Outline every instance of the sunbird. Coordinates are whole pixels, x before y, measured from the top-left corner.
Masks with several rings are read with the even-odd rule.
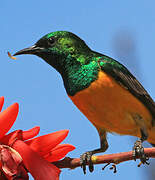
[[[32,46],[21,50],[15,53],[14,56],[24,54],[33,54],[39,56],[59,72],[62,77],[65,88],[68,96],[79,109],[96,128],[100,137],[100,148],[83,153],[80,157],[81,163],[84,173],[86,173],[86,164],[88,163],[90,172],[92,172],[94,168],[92,163],[91,156],[96,153],[104,152],[108,149],[107,134],[113,132],[122,135],[129,135],[139,137],[139,139],[134,143],[133,152],[134,160],[138,156],[143,164],[148,164],[144,149],[142,145],[143,141],[147,140],[150,144],[155,145],[155,103],[148,93],[135,77],[131,74],[127,68],[117,61],[103,54],[94,51],[89,48],[84,41],[74,34],[66,31],[57,31],[45,35]]]

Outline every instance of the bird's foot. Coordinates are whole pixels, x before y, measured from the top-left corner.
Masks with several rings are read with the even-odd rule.
[[[93,162],[92,162],[91,158],[93,154],[91,151],[90,151],[83,153],[80,157],[80,161],[81,167],[83,170],[84,174],[86,174],[86,165],[88,165],[90,173],[91,172],[93,172],[94,168]]]
[[[135,161],[136,161],[136,158],[139,157],[141,162],[144,164],[150,165],[149,164],[147,161],[150,159],[147,157],[146,157],[143,146],[142,145],[142,140],[140,139],[141,140],[137,140],[134,145],[133,150],[133,154],[132,154]]]

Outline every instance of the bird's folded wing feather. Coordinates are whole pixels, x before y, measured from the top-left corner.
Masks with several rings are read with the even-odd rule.
[[[130,92],[131,93],[145,105],[152,115],[153,116],[153,120],[152,121],[154,127],[155,125],[155,103],[153,100],[144,88],[134,76],[129,72],[127,68],[118,62],[106,56],[105,58],[102,58],[99,60],[100,64],[99,62],[102,71],[106,72],[109,75],[116,81],[121,84],[124,88],[129,90]]]

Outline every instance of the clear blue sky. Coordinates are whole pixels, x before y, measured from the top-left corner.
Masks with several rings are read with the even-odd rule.
[[[130,32],[134,37],[141,75],[139,75],[141,82],[154,99],[155,97],[155,85],[154,81],[155,73],[155,60],[154,56],[155,48],[155,0],[148,1],[144,0],[106,0],[90,1],[86,0],[72,1],[73,0],[63,1],[58,0],[56,1],[47,0],[41,1],[36,0],[30,1],[26,1],[16,0],[12,1],[8,0],[1,0],[0,9],[0,68],[0,82],[1,86],[0,91],[0,96],[5,96],[5,108],[14,102],[18,102],[20,106],[20,111],[17,121],[12,129],[23,129],[25,130],[37,125],[41,126],[41,134],[45,134],[54,131],[64,129],[70,129],[70,134],[65,142],[70,143],[76,146],[76,150],[68,155],[71,157],[79,157],[81,153],[99,147],[99,138],[95,129],[85,117],[78,110],[67,96],[60,76],[56,71],[38,57],[29,55],[19,56],[16,61],[9,59],[6,53],[9,49],[11,53],[34,44],[36,41],[46,33],[58,30],[65,30],[73,32],[85,40],[92,49],[110,56],[120,61],[114,50],[113,41],[117,33],[124,31]],[[118,174],[113,174],[108,168],[104,171],[100,170],[104,165],[95,166],[95,172],[91,174],[83,175],[82,170],[78,168],[72,171],[64,170],[61,175],[61,179],[65,180],[70,179],[80,179],[91,180],[98,179],[124,180],[139,179],[144,180],[148,175],[145,167],[141,168],[137,168],[138,162],[131,161],[118,165]],[[109,135],[108,139],[110,147],[106,153],[112,153],[131,150],[134,142],[128,137],[115,135]],[[123,61],[124,64],[128,65]],[[127,68],[132,69],[132,67]]]

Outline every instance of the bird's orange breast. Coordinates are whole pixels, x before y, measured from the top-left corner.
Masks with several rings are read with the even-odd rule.
[[[145,125],[149,129],[151,126],[152,116],[144,105],[126,89],[115,81],[112,77],[103,72],[99,72],[98,79],[92,83],[89,87],[77,93],[73,96],[69,96],[74,103],[80,110],[96,127],[103,128],[110,132],[114,132],[120,134],[125,134],[137,136],[140,136],[139,127]],[[142,117],[142,121],[136,121],[136,115]]]

